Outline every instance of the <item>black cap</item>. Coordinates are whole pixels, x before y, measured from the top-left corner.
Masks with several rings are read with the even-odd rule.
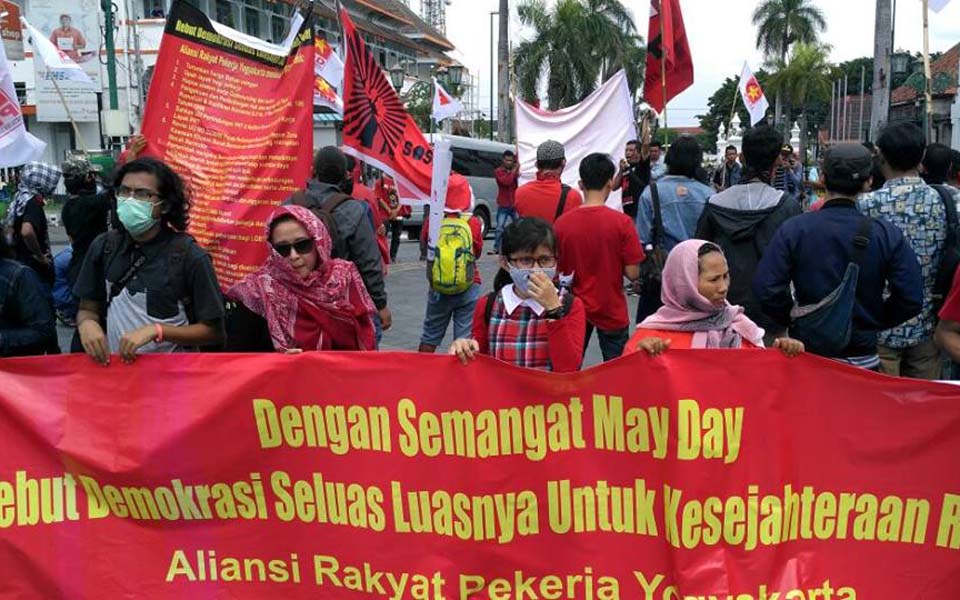
[[[873,154],[861,144],[847,143],[833,146],[826,152],[823,164],[824,172],[829,179],[836,181],[864,182],[871,177],[873,169]]]

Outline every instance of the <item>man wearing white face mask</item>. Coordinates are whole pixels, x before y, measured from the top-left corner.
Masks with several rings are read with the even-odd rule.
[[[645,256],[634,222],[627,215],[604,206],[613,186],[615,167],[613,161],[605,154],[595,153],[584,158],[579,167],[580,183],[585,199],[582,207],[560,217],[555,225],[559,251],[559,268],[562,273],[573,274],[573,292],[584,302],[586,313],[585,345],[589,343],[593,330],[597,329],[601,352],[605,362],[620,356],[629,337],[629,319],[626,300],[623,290],[623,277],[635,282],[640,277],[640,265]]]
[[[102,234],[90,246],[74,288],[74,295],[81,300],[77,319],[80,338],[85,352],[98,363],[108,365],[110,354],[119,354],[125,362],[132,362],[139,353],[183,351],[184,347],[218,344],[222,341],[224,304],[210,258],[186,232],[189,200],[183,181],[168,165],[155,159],[143,158],[126,163],[116,175],[117,216],[124,230]]]

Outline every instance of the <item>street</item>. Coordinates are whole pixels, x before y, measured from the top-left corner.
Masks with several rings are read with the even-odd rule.
[[[396,264],[391,265],[387,283],[389,303],[393,316],[393,326],[384,335],[381,345],[382,351],[416,351],[419,345],[426,300],[427,281],[424,272],[425,264],[419,261],[419,244],[405,240],[401,244]],[[499,257],[485,254],[493,248],[493,238],[485,241],[485,253],[478,262],[483,282],[484,293],[489,293],[499,264]],[[51,224],[50,235],[54,254],[59,252],[68,244],[63,228]],[[585,367],[593,366],[603,362],[595,334],[585,358]],[[73,333],[73,329],[58,325],[58,335],[61,348],[68,351]],[[440,351],[445,351],[452,339],[453,329],[452,322]],[[636,297],[628,297],[630,314],[633,315],[636,308]]]

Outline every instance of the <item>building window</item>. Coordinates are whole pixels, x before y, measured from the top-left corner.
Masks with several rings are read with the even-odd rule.
[[[257,37],[261,37],[261,13],[257,10],[248,7],[244,7],[244,32],[252,36]]]
[[[215,13],[214,20],[229,27],[236,28],[235,9],[238,7],[228,0],[215,0]]]
[[[288,20],[281,16],[271,16],[271,37],[270,41],[278,44],[284,40],[286,31],[288,27]]]

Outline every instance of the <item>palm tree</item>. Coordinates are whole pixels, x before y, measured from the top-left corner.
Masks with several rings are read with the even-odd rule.
[[[625,68],[634,92],[642,77],[642,39],[638,34],[630,13],[619,0],[558,0],[552,9],[548,9],[544,0],[525,0],[517,7],[521,22],[535,30],[533,39],[521,43],[516,51],[515,60],[520,96],[529,102],[537,98],[539,85],[546,77],[548,109],[555,110],[577,103],[594,91],[599,83],[608,78],[621,68]]]
[[[817,42],[819,33],[823,32],[827,25],[823,12],[813,4],[813,0],[764,0],[755,10],[752,17],[753,24],[758,27],[756,44],[773,64],[779,67],[785,64],[791,46],[795,43],[813,44]],[[778,93],[775,104],[775,125],[781,127],[782,111],[782,99]]]
[[[800,124],[801,134],[799,151],[801,159],[805,161],[808,131],[807,116],[807,107],[811,102],[829,99],[831,91],[833,66],[829,62],[830,47],[826,45],[805,44],[801,43],[794,46],[789,62],[769,79],[767,85],[779,97],[783,97],[788,107],[800,109]],[[792,114],[792,110],[788,110],[788,114]]]

